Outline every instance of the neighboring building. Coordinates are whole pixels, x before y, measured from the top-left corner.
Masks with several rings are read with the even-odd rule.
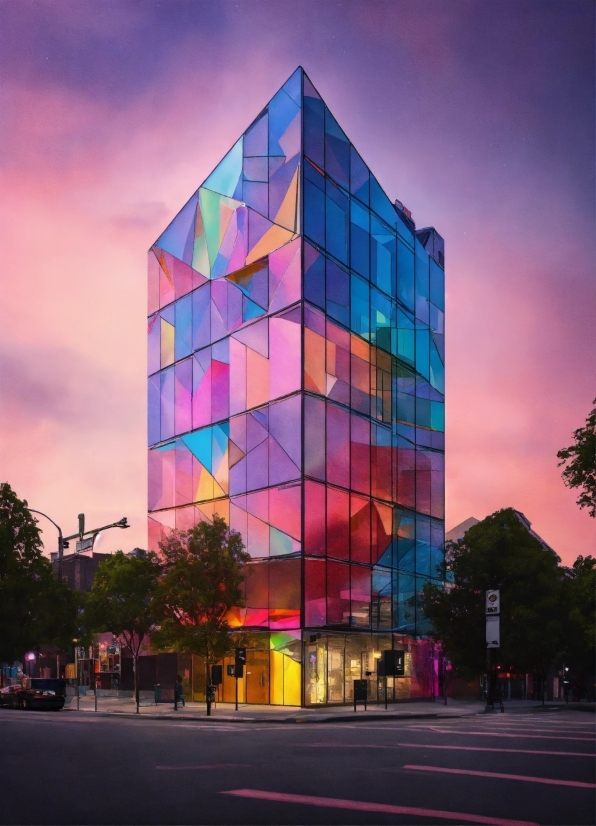
[[[445,538],[446,542],[448,541],[455,542],[463,538],[465,534],[470,528],[479,523],[479,520],[474,517],[470,517],[465,520],[447,532],[446,531]]]
[[[149,252],[149,548],[157,551],[159,540],[172,528],[185,529],[218,513],[240,534],[251,556],[244,606],[232,612],[231,625],[251,633],[246,682],[240,689],[245,701],[304,705],[351,702],[354,681],[370,673],[369,698],[384,696],[376,665],[384,648],[404,648],[407,677],[388,680],[389,697],[429,696],[437,687],[434,645],[423,637],[430,630],[417,602],[423,584],[440,576],[444,550],[444,241],[433,228],[416,230],[410,214],[400,202],[392,203],[299,67],[161,235]],[[223,698],[233,699],[233,678],[224,677]]]
[[[94,577],[100,562],[109,557],[111,554],[97,553],[91,549],[64,555],[62,561],[62,579],[71,589],[85,592],[91,589]],[[58,553],[51,553],[51,561],[54,578],[58,578]]]

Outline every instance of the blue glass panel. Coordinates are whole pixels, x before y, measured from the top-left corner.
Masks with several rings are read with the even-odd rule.
[[[304,232],[307,237],[311,239],[321,247],[325,247],[325,196],[321,190],[310,181],[305,178],[304,183]]]
[[[187,356],[192,352],[192,295],[187,295],[180,299],[175,304],[175,359],[178,360]]]
[[[324,168],[324,104],[305,76],[304,81],[304,109],[303,114],[304,148],[305,155],[313,160],[320,168]]]
[[[244,136],[243,149],[245,156],[268,156],[268,116],[266,111],[247,131]]]
[[[329,315],[347,327],[349,327],[350,321],[349,305],[350,297],[349,276],[347,272],[328,259],[327,258],[326,269],[326,310]]]
[[[429,363],[429,343],[430,331],[426,328],[416,329],[416,368],[418,372],[428,380],[430,378]]]
[[[210,312],[211,284],[207,283],[192,293],[192,309],[193,351],[206,346],[210,343]]]
[[[397,540],[396,545],[396,557],[394,566],[402,570],[409,571],[414,571],[415,567],[415,518],[413,513],[397,508],[394,511],[394,532]]]
[[[396,218],[396,211],[393,205],[372,174],[370,175],[370,207],[391,227],[395,226]]]
[[[388,295],[395,296],[396,242],[395,234],[385,225],[378,221],[375,217],[371,215],[371,234],[372,238],[371,253],[371,280]]]
[[[414,310],[414,286],[415,282],[414,269],[414,253],[400,240],[398,240],[397,261],[397,286],[398,298],[410,309]]]
[[[351,255],[350,260],[351,268],[355,270],[367,278],[369,278],[370,243],[369,226],[369,212],[363,208],[353,199],[350,206],[351,227],[350,240]]]
[[[430,299],[432,303],[441,310],[444,311],[444,271],[431,257],[430,262]]]
[[[406,574],[401,571],[395,575],[397,583],[393,588],[394,606],[394,621],[396,630],[407,632],[414,632],[416,627],[415,606],[415,578],[413,574]]]
[[[368,206],[369,204],[369,180],[370,174],[368,168],[352,145],[350,148],[350,189],[351,193]]]
[[[344,193],[329,181],[327,182],[326,217],[326,250],[343,263],[348,264],[348,219],[349,201]]]
[[[430,576],[430,520],[426,517],[417,514],[416,519],[416,573],[425,576]]]
[[[285,156],[285,152],[279,142],[290,124],[298,114],[300,110],[297,105],[282,88],[274,97],[270,102],[268,107],[269,117],[269,156]]]
[[[349,188],[350,158],[350,144],[345,134],[327,108],[325,108],[325,170],[327,174],[341,185],[347,189]]]
[[[292,99],[297,105],[300,105],[302,74],[302,70],[299,66],[286,82],[282,88]]]
[[[352,331],[368,340],[370,337],[370,306],[369,283],[356,275],[352,273],[351,278],[351,327]]]
[[[324,310],[325,308],[325,259],[321,253],[306,242],[304,244],[304,296],[306,300],[310,301]]]
[[[398,236],[405,240],[412,248],[414,245],[414,235],[410,228],[406,223],[404,219],[400,216],[398,211],[395,209],[396,224],[398,232]]]
[[[401,392],[397,392],[397,420],[414,424],[416,421],[416,400],[414,396]]]

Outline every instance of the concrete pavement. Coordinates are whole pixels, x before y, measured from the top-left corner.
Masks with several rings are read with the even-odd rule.
[[[130,698],[98,697],[97,713],[103,715],[131,716],[152,719],[204,720],[217,722],[256,723],[323,723],[365,720],[380,720],[430,718],[457,718],[486,713],[485,701],[449,700],[446,706],[443,699],[389,703],[387,711],[382,704],[368,704],[366,712],[360,704],[355,714],[352,706],[330,706],[306,709],[265,705],[240,705],[237,712],[232,704],[218,703],[213,707],[211,717],[206,718],[206,704],[202,702],[188,702],[176,712],[171,704],[157,704],[145,698],[141,700],[140,710],[137,716],[134,701]],[[543,706],[536,701],[513,700],[504,702],[505,713],[537,712],[562,710],[566,707],[559,703],[548,703]],[[95,713],[95,699],[92,694],[79,699],[79,712]],[[76,697],[68,697],[65,711],[77,711]],[[578,703],[571,706],[576,711]],[[497,705],[495,713],[499,713]]]

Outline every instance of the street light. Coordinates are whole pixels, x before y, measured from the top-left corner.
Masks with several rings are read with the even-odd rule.
[[[29,511],[43,516],[51,522],[57,529],[59,534],[58,539],[58,580],[62,582],[62,571],[63,549],[68,546],[63,537],[62,531],[59,525],[52,520],[47,514],[31,508],[28,508]]]

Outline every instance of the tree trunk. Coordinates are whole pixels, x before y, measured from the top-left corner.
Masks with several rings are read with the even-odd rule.
[[[207,716],[211,716],[211,700],[210,687],[211,683],[209,665],[209,660],[208,647],[206,648],[205,665],[205,682],[206,700]]]

